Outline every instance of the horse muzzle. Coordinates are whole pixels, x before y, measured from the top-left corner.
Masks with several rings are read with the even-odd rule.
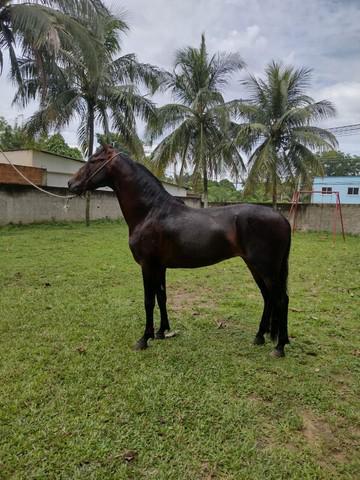
[[[80,194],[84,192],[85,190],[81,184],[82,183],[75,181],[77,180],[70,179],[68,182],[68,188],[70,192],[76,194]]]

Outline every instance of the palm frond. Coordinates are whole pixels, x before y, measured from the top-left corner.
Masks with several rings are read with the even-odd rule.
[[[277,159],[270,140],[266,140],[259,146],[256,149],[250,157],[248,162],[248,166],[249,172],[245,184],[245,192],[248,193],[261,179],[265,177],[269,174],[272,176],[277,176]]]
[[[168,104],[155,110],[155,114],[152,118],[148,120],[146,134],[146,136],[152,139],[157,138],[162,135],[167,131],[177,127],[179,124],[181,122],[193,115],[193,111],[188,107],[183,105],[177,104]]]
[[[308,147],[313,150],[320,151],[328,151],[332,150],[338,146],[337,141],[334,135],[330,132],[325,130],[318,127],[312,127],[301,127],[293,128],[291,132],[290,138],[290,142],[296,142]]]

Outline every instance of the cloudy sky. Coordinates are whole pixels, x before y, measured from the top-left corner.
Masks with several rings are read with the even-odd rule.
[[[124,12],[131,30],[123,40],[123,53],[135,52],[139,60],[170,69],[176,49],[189,45],[199,46],[201,32],[205,33],[209,53],[221,50],[239,52],[247,64],[247,71],[261,76],[267,63],[274,59],[297,66],[304,66],[313,69],[313,81],[310,93],[316,100],[327,98],[334,102],[338,112],[336,117],[328,121],[324,126],[338,126],[360,123],[360,0],[183,0],[104,0],[116,12]],[[13,88],[4,74],[0,78],[1,114],[11,121],[21,114],[26,119],[35,106],[22,111],[11,106]],[[339,138],[340,148],[347,153],[360,154],[360,135]],[[226,93],[226,98],[247,97],[239,82],[246,76],[246,70],[236,76],[228,87]],[[66,128],[63,133],[70,144],[76,144],[76,124]],[[166,100],[162,96],[156,99],[160,104]]]

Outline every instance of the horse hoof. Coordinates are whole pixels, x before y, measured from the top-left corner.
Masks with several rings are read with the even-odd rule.
[[[148,348],[147,341],[143,339],[141,339],[135,344],[133,349],[136,351],[139,351],[144,350]]]
[[[167,331],[169,332],[165,334],[165,338],[168,339],[173,338],[179,335],[179,332],[177,331]]]
[[[253,342],[254,345],[263,345],[265,344],[265,340],[264,336],[260,336],[256,335]]]
[[[284,350],[275,349],[271,352],[271,356],[275,358],[280,358],[285,357],[285,353]]]
[[[156,332],[155,337],[155,339],[160,340],[162,340],[166,338],[165,333],[161,331],[157,331],[159,332]]]

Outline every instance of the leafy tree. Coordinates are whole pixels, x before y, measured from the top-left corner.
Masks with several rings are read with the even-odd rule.
[[[12,126],[2,117],[0,117],[0,146],[2,150],[32,149],[43,150],[53,153],[66,156],[72,158],[79,159],[83,158],[81,151],[75,147],[70,147],[59,133],[49,136],[46,134],[36,138],[30,135],[24,127],[17,124]]]
[[[224,179],[218,182],[209,180],[209,202],[240,202],[242,198],[241,192],[237,190],[235,186],[229,179]]]
[[[127,138],[120,134],[115,132],[111,132],[107,134],[96,134],[97,140],[99,145],[102,146],[106,144],[111,144],[118,150],[129,156],[134,156],[138,160],[142,160],[144,156],[143,144],[137,136],[132,138],[132,142],[129,142]]]
[[[69,47],[75,41],[80,43],[84,49],[88,50],[91,37],[89,33],[78,19],[89,16],[106,14],[107,10],[100,0],[42,0],[24,1],[0,0],[0,72],[3,66],[4,51],[8,52],[11,64],[11,75],[20,85],[22,84],[21,67],[16,55],[15,46],[19,46],[24,56],[30,54],[34,56],[39,70],[43,70],[43,57],[54,55],[62,48]]]
[[[249,170],[246,186],[247,191],[251,190],[260,181],[272,186],[272,204],[276,207],[279,183],[290,180],[294,181],[301,175],[302,181],[307,182],[309,171],[313,174],[322,172],[322,164],[314,151],[324,151],[333,149],[337,142],[333,134],[324,129],[313,126],[313,122],[335,115],[335,110],[332,104],[326,100],[316,102],[305,93],[309,85],[311,71],[305,68],[297,69],[290,67],[284,67],[280,63],[272,62],[267,66],[265,79],[258,79],[251,75],[243,82],[250,94],[250,101],[234,105],[234,112],[241,116],[247,122],[233,128],[237,129],[237,143],[245,148],[250,154],[248,165]]]
[[[136,156],[143,155],[141,143],[136,133],[136,116],[146,121],[153,112],[153,104],[145,95],[141,95],[138,89],[138,84],[143,84],[153,92],[158,87],[162,72],[150,65],[139,63],[134,54],[117,56],[121,50],[118,35],[126,31],[129,27],[119,18],[109,15],[90,21],[87,26],[96,41],[93,46],[93,54],[89,56],[83,54],[82,50],[74,46],[71,51],[63,51],[61,57],[49,72],[50,85],[39,111],[33,115],[28,126],[30,132],[36,132],[53,127],[58,129],[66,125],[74,118],[79,118],[78,136],[83,152],[89,156],[93,154],[95,135],[95,125],[100,124],[105,135],[110,135],[110,127],[120,134],[126,145]],[[27,69],[28,75],[27,80],[35,94],[42,94],[42,84],[38,80],[38,73],[34,59],[28,62]],[[86,219],[89,225],[89,196],[88,198]]]
[[[230,140],[230,111],[220,90],[227,84],[231,74],[243,68],[244,64],[239,55],[219,53],[209,57],[206,47],[205,38],[202,34],[200,48],[187,47],[177,52],[173,72],[168,74],[165,84],[177,102],[158,108],[156,120],[148,123],[148,133],[152,140],[159,137],[166,135],[154,151],[152,158],[160,174],[176,160],[180,163],[180,178],[186,169],[190,169],[195,183],[202,178],[205,207],[208,201],[208,179],[226,170],[234,176],[238,176],[244,164],[237,149]]]
[[[35,142],[34,138],[28,135],[24,128],[16,124],[12,126],[2,117],[0,117],[0,146],[2,150],[12,150],[28,148],[34,148]]]
[[[342,152],[333,150],[335,151],[324,152],[319,156],[319,160],[323,167],[324,175],[329,176],[360,176],[360,156],[346,154]]]
[[[65,141],[62,135],[58,133],[50,136],[42,136],[37,144],[39,149],[48,151],[52,153],[65,156],[76,159],[83,159],[83,156],[80,150],[76,147],[70,147]]]

